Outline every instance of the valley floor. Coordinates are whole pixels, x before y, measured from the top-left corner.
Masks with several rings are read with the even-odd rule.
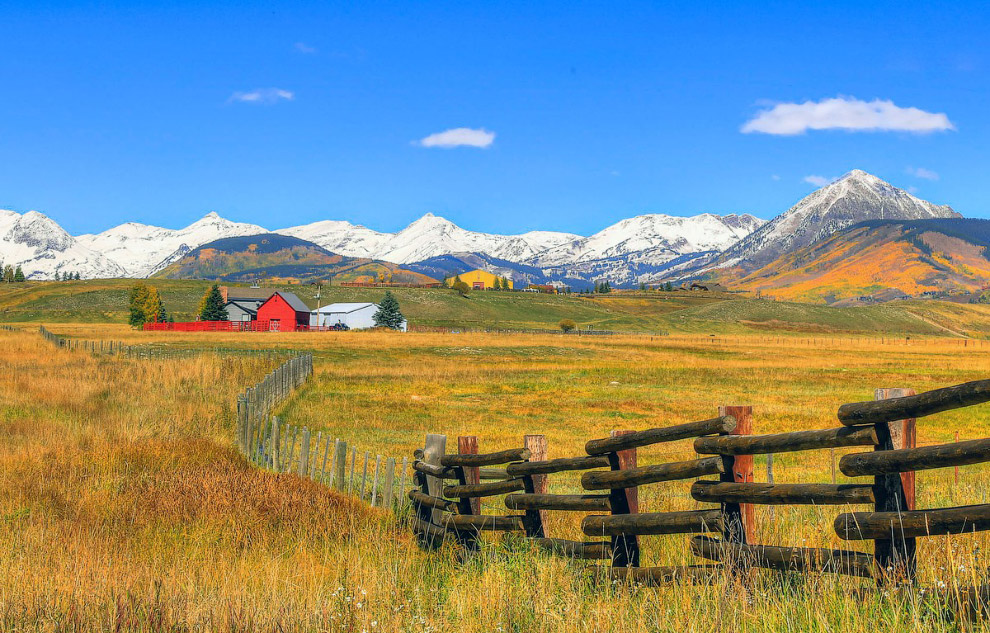
[[[234,396],[272,368],[264,358],[211,354],[166,360],[127,359],[56,349],[28,326],[18,332],[0,331],[0,554],[0,630],[456,631],[851,631],[956,630],[937,610],[872,593],[867,582],[824,575],[797,576],[755,572],[744,587],[724,578],[712,585],[645,588],[594,584],[580,564],[539,554],[518,540],[489,541],[480,556],[462,565],[450,551],[422,553],[395,518],[293,475],[277,475],[250,468],[233,447]],[[279,413],[289,422],[318,429],[387,455],[411,454],[428,432],[477,435],[483,451],[519,446],[524,433],[546,433],[552,457],[581,455],[584,442],[618,428],[639,429],[710,417],[719,404],[753,404],[756,433],[832,427],[840,403],[869,399],[877,386],[907,386],[922,390],[984,377],[990,372],[990,348],[944,339],[884,341],[745,336],[705,340],[700,337],[588,337],[354,333],[221,336],[133,332],[121,326],[50,325],[56,334],[188,347],[276,347],[314,350],[316,375]],[[921,575],[925,584],[970,585],[986,581],[986,536],[923,539]],[[836,546],[830,525],[837,508],[784,509],[758,515],[761,543]],[[919,473],[919,505],[930,507],[986,502],[987,468],[966,465],[956,486],[951,470]],[[918,420],[919,444],[990,436],[990,405]],[[829,456],[820,452],[780,455],[775,463],[777,482],[828,481]],[[645,564],[692,563],[682,537],[644,537]],[[640,491],[644,510],[694,508],[682,485],[653,484]],[[640,452],[641,464],[691,454],[687,442]],[[552,536],[576,536],[576,519],[557,515],[549,524]],[[552,493],[576,488],[576,480],[553,480]],[[757,461],[758,482],[766,463]]]

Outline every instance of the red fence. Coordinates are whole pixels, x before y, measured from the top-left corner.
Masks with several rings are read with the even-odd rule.
[[[192,332],[231,332],[254,331],[271,331],[270,322],[266,319],[256,321],[205,321],[162,323],[145,323],[143,329],[147,331],[169,331]]]

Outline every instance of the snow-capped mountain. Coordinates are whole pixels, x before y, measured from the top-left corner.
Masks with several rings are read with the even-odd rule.
[[[70,235],[58,224],[43,214],[36,211],[28,211],[22,215],[12,211],[0,210],[0,258],[4,265],[20,266],[28,279],[52,279],[56,273],[78,273],[84,278],[124,276],[125,271],[102,254],[88,248]]]
[[[686,254],[724,250],[746,236],[764,223],[752,215],[725,215],[705,214],[689,217],[681,217],[658,214],[647,214],[623,220],[587,238],[581,238],[544,251],[533,258],[529,263],[542,267],[566,266],[571,264],[627,257],[632,257],[640,263],[661,264]]]
[[[345,221],[324,220],[309,224],[278,230],[277,233],[310,241],[334,253],[351,257],[357,257],[376,258],[377,253],[386,248],[389,241],[395,234],[378,232],[368,228]]]
[[[948,206],[934,204],[920,199],[862,170],[853,170],[834,182],[813,192],[795,205],[725,251],[717,260],[717,267],[739,266],[747,270],[754,270],[776,259],[782,255],[825,239],[842,229],[862,221],[878,219],[918,219],[963,217]]]
[[[391,237],[384,249],[375,254],[377,258],[400,264],[424,260],[436,256],[454,253],[481,253],[512,261],[522,261],[549,247],[570,241],[578,237],[572,234],[541,231],[512,236],[490,234],[468,231],[441,217],[428,213]]]
[[[101,253],[124,269],[124,277],[145,277],[162,268],[191,250],[201,245],[221,238],[242,236],[266,233],[266,229],[256,225],[233,222],[220,217],[217,213],[211,212],[185,228],[176,230],[136,223],[126,223],[97,234],[80,235],[77,239],[82,245]]]

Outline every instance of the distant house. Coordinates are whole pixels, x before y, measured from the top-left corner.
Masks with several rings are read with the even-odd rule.
[[[501,285],[503,278],[508,284],[508,289],[513,289],[513,281],[507,277],[502,277],[481,269],[479,269],[446,278],[446,283],[449,285],[453,284],[457,278],[464,282],[473,290],[488,290],[494,288],[496,277],[500,280]]]
[[[228,321],[252,321],[257,319],[257,312],[261,305],[271,297],[277,290],[266,288],[248,288],[220,286],[220,291],[224,301]]]
[[[312,312],[310,323],[311,327],[327,328],[342,325],[350,329],[365,329],[375,327],[374,316],[378,311],[379,307],[376,303],[335,303],[320,308]],[[403,321],[400,330],[406,332],[407,322]]]
[[[260,322],[267,322],[269,331],[294,331],[308,328],[310,323],[311,311],[309,307],[293,293],[281,291],[277,291],[257,308],[256,320]]]

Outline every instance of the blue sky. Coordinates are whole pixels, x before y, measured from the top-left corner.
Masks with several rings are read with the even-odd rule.
[[[811,191],[814,183],[859,167],[972,217],[990,217],[988,84],[990,9],[978,3],[757,3],[461,2],[387,3],[116,3],[0,2],[4,36],[0,42],[0,208],[43,211],[76,235],[131,221],[181,227],[209,212],[274,228],[325,219],[345,219],[381,230],[397,230],[429,210],[476,231],[507,232],[546,229],[590,234],[619,219],[642,213],[748,212],[769,219]]]

